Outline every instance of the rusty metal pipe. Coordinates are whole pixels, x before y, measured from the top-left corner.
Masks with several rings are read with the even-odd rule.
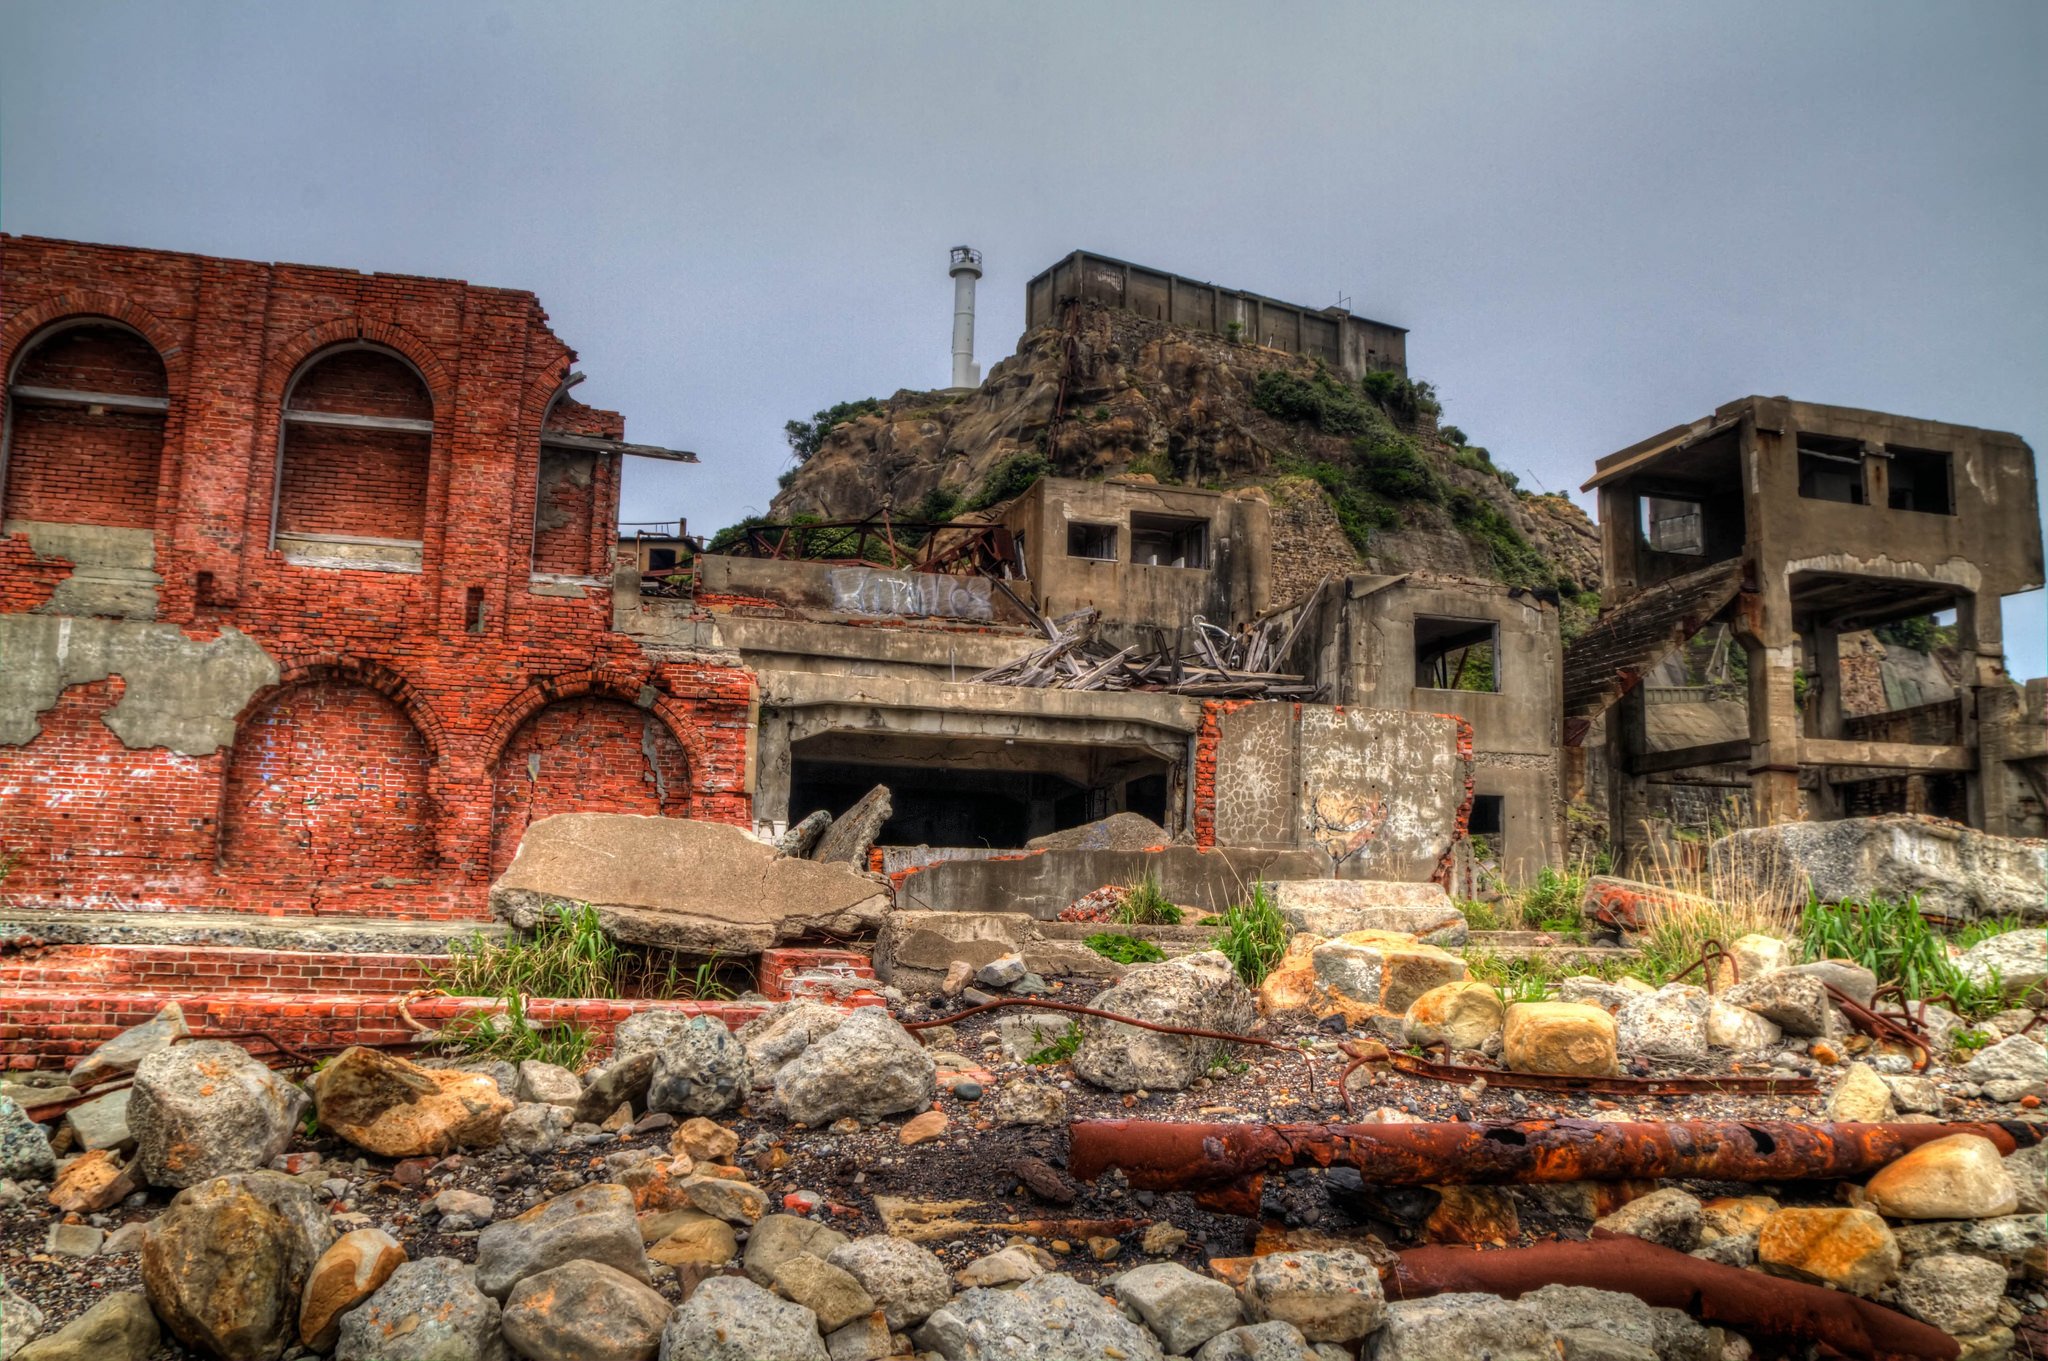
[[[1515,1298],[1549,1284],[1584,1286],[1634,1295],[1650,1305],[1680,1309],[1705,1322],[1726,1325],[1744,1333],[1821,1344],[1836,1354],[1866,1361],[1952,1361],[1961,1354],[1957,1341],[1938,1329],[1856,1296],[1706,1261],[1632,1237],[1603,1235],[1590,1242],[1548,1242],[1497,1251],[1435,1245],[1402,1252],[1383,1280],[1389,1297],[1398,1300],[1469,1291]]]
[[[1719,1121],[1652,1123],[1555,1120],[1508,1123],[1382,1124],[1208,1124],[1132,1121],[1078,1121],[1069,1126],[1069,1173],[1086,1181],[1118,1167],[1136,1189],[1194,1191],[1215,1208],[1256,1214],[1259,1183],[1267,1171],[1303,1165],[1356,1167],[1367,1182],[1385,1186],[1521,1183],[1674,1178],[1749,1182],[1863,1177],[1923,1143],[1958,1133],[1980,1134],[2006,1153],[2041,1142],[2044,1127],[2014,1122],[1879,1124]]]

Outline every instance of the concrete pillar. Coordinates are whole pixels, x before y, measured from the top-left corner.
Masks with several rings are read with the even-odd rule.
[[[1626,873],[1631,865],[1631,848],[1640,849],[1647,841],[1645,822],[1648,811],[1644,777],[1634,773],[1638,760],[1647,747],[1645,694],[1640,684],[1623,695],[1607,713],[1607,741],[1609,837],[1615,853],[1618,871]]]
[[[1842,704],[1842,676],[1840,662],[1840,630],[1832,624],[1818,624],[1810,631],[1808,649],[1814,663],[1814,674],[1809,683],[1815,735],[1827,739],[1839,739],[1845,735],[1845,722]],[[1824,779],[1817,784],[1817,812],[1824,819],[1836,819],[1844,815],[1844,806],[1839,789]]]
[[[1781,576],[1760,581],[1757,595],[1743,598],[1736,622],[1736,634],[1748,658],[1751,798],[1753,826],[1767,826],[1800,819],[1802,810],[1798,785],[1800,722],[1794,681],[1799,659],[1799,639],[1792,626],[1788,583]]]
[[[1957,598],[1957,642],[1960,658],[1958,742],[1977,752],[1977,768],[1965,775],[1968,822],[1975,828],[2003,833],[2011,819],[2006,784],[1988,764],[1996,759],[1995,751],[1987,757],[1983,736],[1986,721],[1996,724],[2004,691],[2011,689],[2003,664],[2002,619],[1999,600],[1971,594]]]

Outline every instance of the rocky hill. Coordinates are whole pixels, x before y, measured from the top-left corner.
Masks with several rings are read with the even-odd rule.
[[[1583,512],[1562,496],[1532,496],[1452,427],[1439,428],[1431,389],[1385,374],[1351,385],[1301,357],[1096,307],[1083,307],[1067,326],[1030,331],[972,394],[904,391],[831,425],[805,463],[787,475],[768,518],[859,516],[888,505],[898,517],[937,516],[984,507],[1021,488],[1039,469],[1073,477],[1140,476],[1215,488],[1262,487],[1275,505],[1275,574],[1281,600],[1328,572],[1415,570],[1504,581],[1574,599],[1599,589],[1598,533]]]

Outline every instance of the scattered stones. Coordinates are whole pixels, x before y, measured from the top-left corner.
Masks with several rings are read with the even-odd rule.
[[[502,1122],[516,1104],[502,1092],[495,1078],[485,1073],[427,1069],[378,1050],[357,1046],[343,1051],[315,1075],[311,1085],[321,1126],[366,1150],[392,1159],[443,1155],[462,1148],[497,1144]]]
[[[1188,1355],[1222,1331],[1237,1326],[1242,1319],[1237,1294],[1226,1284],[1173,1263],[1156,1263],[1140,1266],[1113,1279],[1111,1284],[1115,1299],[1138,1314],[1170,1354]]]
[[[944,1303],[913,1336],[918,1346],[951,1361],[1067,1361],[1071,1358],[1121,1357],[1131,1361],[1160,1361],[1162,1353],[1153,1333],[1131,1320],[1091,1288],[1069,1277],[1049,1273],[1011,1289],[970,1289]]]
[[[1133,966],[1116,985],[1099,993],[1090,1005],[1104,1011],[1157,1023],[1232,1033],[1249,1032],[1255,1013],[1254,1001],[1224,954],[1207,951],[1156,964]],[[1089,1016],[1082,1021],[1082,1040],[1072,1059],[1074,1073],[1085,1081],[1112,1091],[1180,1091],[1192,1084],[1226,1051],[1223,1042],[1145,1030]]]
[[[775,1288],[786,1297],[812,1311],[821,1330],[829,1333],[876,1311],[877,1303],[860,1282],[848,1272],[808,1252],[800,1252],[782,1261],[774,1272]]]
[[[811,1310],[780,1298],[744,1277],[713,1276],[699,1284],[682,1307],[676,1310],[661,1336],[660,1355],[667,1361],[831,1361]]]
[[[713,1268],[722,1266],[738,1254],[738,1242],[733,1230],[725,1221],[697,1211],[684,1211],[690,1217],[677,1223],[647,1248],[649,1260],[671,1267],[700,1266]]]
[[[945,1113],[939,1110],[930,1110],[915,1116],[901,1127],[897,1133],[900,1146],[909,1147],[939,1137],[945,1133],[950,1123]]]
[[[1703,988],[1674,982],[1649,995],[1636,997],[1622,1007],[1616,1018],[1617,1046],[1626,1052],[1655,1059],[1689,1062],[1705,1059],[1709,1000]]]
[[[717,1018],[696,1016],[672,1035],[660,1050],[645,1102],[650,1110],[681,1116],[709,1116],[733,1110],[751,1087],[745,1047]]]
[[[74,1146],[87,1151],[107,1149],[130,1150],[134,1142],[127,1116],[132,1090],[122,1089],[72,1107],[65,1117],[65,1124],[72,1134]]]
[[[1012,952],[1000,956],[980,967],[975,974],[975,980],[984,987],[1004,989],[1022,980],[1029,970],[1022,955]]]
[[[88,1213],[107,1209],[142,1188],[139,1168],[132,1163],[124,1167],[117,1156],[103,1148],[71,1159],[58,1173],[47,1201],[64,1213]]]
[[[452,1258],[436,1257],[402,1263],[367,1302],[342,1317],[334,1361],[503,1361],[506,1356],[499,1303],[479,1290],[473,1268]]]
[[[1939,1114],[1945,1105],[1941,1088],[1931,1079],[1923,1076],[1907,1074],[1881,1074],[1896,1109],[1901,1112]]]
[[[1755,1053],[1773,1048],[1783,1040],[1783,1030],[1776,1023],[1759,1014],[1716,997],[1710,1001],[1706,1023],[1706,1038],[1710,1046],[1740,1053]]]
[[[769,1209],[767,1195],[759,1188],[747,1182],[705,1175],[693,1175],[684,1180],[681,1188],[689,1203],[699,1210],[732,1224],[751,1224],[765,1217]]]
[[[1776,1024],[1787,1034],[1798,1036],[1822,1036],[1828,1033],[1829,1000],[1821,978],[1797,970],[1780,970],[1757,979],[1744,981],[1728,989],[1722,996],[1728,1003],[1755,1012]]]
[[[1555,1361],[1560,1341],[1535,1308],[1487,1294],[1451,1293],[1424,1299],[1397,1301],[1387,1307],[1385,1325],[1374,1341],[1374,1361],[1443,1361],[1447,1358],[1486,1358],[1490,1361]]]
[[[812,1126],[824,1126],[844,1116],[875,1118],[929,1107],[936,1091],[936,1063],[902,1026],[880,1007],[862,1007],[829,1033],[815,1039],[775,1074],[774,1085],[777,1099],[790,1119]]]
[[[670,1314],[669,1303],[645,1283],[602,1263],[576,1260],[526,1278],[515,1287],[502,1307],[501,1326],[505,1341],[519,1357],[539,1361],[653,1361]]]
[[[165,1327],[190,1348],[227,1361],[266,1361],[298,1342],[298,1313],[306,1282],[335,1235],[307,1185],[280,1173],[252,1172],[215,1178],[183,1190],[145,1232],[140,1271],[150,1305]],[[144,1059],[143,1069],[179,1053],[172,1049]]]
[[[517,1097],[520,1102],[549,1104],[572,1110],[579,1104],[583,1090],[582,1082],[573,1072],[557,1065],[537,1060],[523,1060],[517,1067]]]
[[[1141,1249],[1149,1255],[1162,1256],[1176,1252],[1187,1243],[1189,1236],[1186,1231],[1165,1220],[1158,1220],[1147,1226],[1141,1238]]]
[[[109,1296],[57,1332],[36,1339],[14,1355],[14,1361],[146,1361],[161,1345],[161,1329],[143,1293],[128,1291]],[[0,1321],[0,1354],[7,1354],[5,1321]],[[8,1302],[0,1295],[0,1316],[8,1311]]]
[[[569,1109],[550,1103],[529,1102],[518,1105],[502,1119],[499,1132],[500,1143],[507,1151],[524,1156],[531,1156],[551,1150],[566,1138],[571,1128],[572,1114]]]
[[[375,1228],[356,1229],[339,1237],[318,1259],[307,1279],[300,1300],[298,1324],[299,1341],[316,1352],[328,1352],[335,1346],[342,1316],[372,1296],[407,1258],[405,1251],[385,1230]]]
[[[490,1197],[457,1189],[449,1189],[438,1193],[430,1203],[432,1209],[441,1216],[440,1227],[443,1232],[456,1232],[479,1229],[492,1221],[495,1216],[495,1207]]]
[[[1770,1215],[1759,1233],[1758,1262],[1768,1272],[1867,1296],[1874,1293],[1898,1272],[1902,1250],[1883,1219],[1869,1210],[1838,1208],[1791,1208]]]
[[[1701,1235],[1702,1205],[1698,1199],[1677,1187],[1666,1187],[1637,1198],[1597,1221],[1595,1227],[1619,1234],[1626,1234],[1683,1252],[1690,1252],[1697,1244]]]
[[[259,1170],[283,1152],[307,1105],[305,1094],[233,1044],[223,1041],[195,1041],[160,1050],[142,1059],[134,1074],[128,1117],[142,1174],[153,1185],[183,1189],[222,1175]]]
[[[2025,1000],[2038,999],[2048,992],[2048,933],[2038,929],[2022,929],[1988,937],[1978,942],[1955,960],[1957,969],[1980,985],[1989,985],[1994,975],[2009,997]]]
[[[895,1353],[895,1339],[888,1329],[882,1315],[877,1311],[826,1335],[825,1342],[831,1361],[881,1361]]]
[[[2015,1035],[1983,1049],[1962,1068],[1965,1076],[1980,1083],[2003,1079],[2037,1083],[2048,1075],[2048,1049],[2029,1035]]]
[[[1529,1002],[1510,1005],[1506,1014],[1503,1055],[1506,1066],[1513,1071],[1588,1076],[1607,1076],[1619,1072],[1616,1019],[1597,1006],[1571,1003]]]
[[[1311,952],[1316,979],[1325,988],[1354,1004],[1400,1015],[1423,994],[1446,983],[1461,981],[1467,976],[1464,962],[1458,956],[1399,932],[1355,931],[1325,941]]]
[[[150,1021],[127,1030],[98,1046],[71,1070],[70,1079],[73,1086],[82,1090],[134,1073],[144,1058],[169,1049],[192,1033],[184,1017],[181,1004],[173,1000],[160,1010]]]
[[[773,1286],[775,1269],[785,1260],[800,1253],[808,1253],[829,1260],[836,1249],[850,1241],[847,1236],[823,1224],[796,1215],[774,1214],[763,1218],[751,1229],[742,1266],[749,1279],[762,1286]]]
[[[1051,1126],[1064,1124],[1068,1117],[1068,1103],[1064,1092],[1052,1084],[1019,1077],[1004,1079],[981,1098],[979,1112],[994,1123],[1003,1126]]]
[[[1736,966],[1738,976],[1734,981],[1753,981],[1793,965],[1797,957],[1792,946],[1780,938],[1764,934],[1750,933],[1736,938],[1727,949]]]
[[[2006,1273],[1999,1265],[1976,1257],[1956,1254],[1938,1254],[1918,1258],[1907,1267],[1894,1288],[1901,1309],[1956,1337],[1980,1332],[1992,1323],[2006,1288]]]
[[[1991,1218],[2013,1214],[2018,1204],[2017,1188],[1995,1145],[1981,1135],[1956,1134],[1921,1145],[1881,1169],[1864,1187],[1864,1196],[1872,1208],[1892,1218],[1922,1220]]]
[[[543,1202],[515,1218],[495,1222],[484,1229],[477,1239],[476,1273],[478,1288],[495,1299],[504,1299],[520,1280],[572,1260],[583,1259],[610,1265],[643,1282],[648,1276],[631,1192],[614,1183],[596,1183]]]
[[[991,1287],[1018,1284],[1038,1277],[1053,1269],[1056,1260],[1043,1250],[1028,1244],[1015,1244],[979,1258],[955,1274],[955,1280],[962,1288]]]
[[[1838,1121],[1875,1123],[1892,1119],[1895,1114],[1891,1089],[1869,1065],[1861,1063],[1851,1063],[1845,1067],[1841,1081],[1829,1097],[1827,1111],[1830,1120]]]
[[[671,1153],[689,1157],[698,1162],[715,1163],[729,1162],[738,1149],[738,1138],[736,1134],[713,1121],[700,1116],[687,1119],[677,1126],[670,1139]]]
[[[629,1113],[634,1106],[644,1107],[647,1093],[659,1058],[659,1049],[646,1048],[618,1057],[588,1074],[583,1094],[572,1114],[574,1122],[580,1124],[597,1124],[615,1114],[623,1106]]]
[[[1506,1009],[1499,991],[1484,983],[1464,981],[1444,984],[1422,994],[1408,1008],[1403,1019],[1403,1035],[1409,1045],[1441,1045],[1454,1051],[1477,1051],[1502,1032]]]
[[[1268,1321],[1229,1329],[1213,1338],[1197,1352],[1193,1361],[1319,1361],[1319,1353],[1312,1349],[1297,1327],[1281,1321]]]
[[[891,1331],[900,1331],[921,1321],[946,1302],[952,1292],[946,1269],[930,1251],[905,1239],[878,1235],[849,1241],[833,1249],[826,1260],[858,1281],[884,1312]]]
[[[60,1222],[51,1225],[45,1239],[44,1251],[53,1256],[75,1258],[89,1258],[98,1253],[106,1237],[105,1231],[92,1225]]]
[[[1786,972],[1815,978],[1841,992],[1851,1000],[1867,1008],[1873,1004],[1878,981],[1874,972],[1851,960],[1830,959],[1790,967]]]
[[[1253,1322],[1280,1321],[1295,1325],[1308,1341],[1353,1342],[1379,1327],[1387,1308],[1377,1272],[1369,1259],[1349,1250],[1277,1253],[1258,1258],[1247,1275],[1241,1292],[1246,1316]]]

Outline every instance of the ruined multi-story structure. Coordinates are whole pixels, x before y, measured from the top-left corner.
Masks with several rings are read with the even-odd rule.
[[[1578,747],[1602,714],[1610,820],[1618,840],[1640,846],[1646,825],[1661,818],[1656,785],[1707,786],[1739,792],[1739,818],[1754,825],[1884,811],[1931,811],[1998,834],[2041,834],[2041,689],[2020,690],[2004,672],[1999,599],[2043,585],[2043,552],[2032,451],[2015,435],[1903,416],[1752,396],[1603,458],[1585,489],[1598,491],[1605,560],[1604,616],[1566,655],[1563,704],[1565,740]],[[1701,745],[1652,744],[1642,681],[1660,659],[1715,621],[1729,623],[1746,659],[1746,734]],[[1845,633],[1952,610],[1961,675],[1953,700],[1855,716],[1845,709],[1841,640]]]

